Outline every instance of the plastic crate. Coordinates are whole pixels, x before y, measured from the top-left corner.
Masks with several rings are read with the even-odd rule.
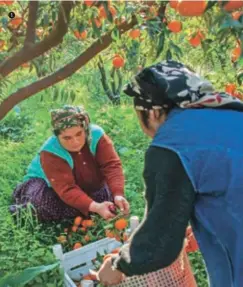
[[[119,242],[113,238],[105,238],[98,241],[91,243],[80,248],[69,252],[63,253],[62,250],[62,246],[59,244],[53,246],[53,251],[56,256],[61,262],[61,264],[64,269],[65,273],[64,282],[65,282],[64,287],[76,287],[74,281],[81,281],[81,276],[89,273],[89,269],[94,269],[94,264],[93,266],[92,260],[96,258],[96,253],[98,252],[103,255],[103,254],[111,252],[114,249],[121,246],[121,242]]]

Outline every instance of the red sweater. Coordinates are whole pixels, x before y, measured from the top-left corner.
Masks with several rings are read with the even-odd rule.
[[[89,195],[93,192],[101,188],[105,182],[106,182],[113,195],[124,195],[124,177],[121,162],[115,150],[112,142],[106,134],[102,136],[97,145],[97,149],[95,157],[92,155],[87,144],[82,148],[80,152],[70,152],[74,163],[73,171],[65,160],[53,154],[43,150],[40,155],[41,163],[43,169],[52,187],[62,200],[67,204],[79,210],[83,214],[88,215],[90,203],[93,201]]]

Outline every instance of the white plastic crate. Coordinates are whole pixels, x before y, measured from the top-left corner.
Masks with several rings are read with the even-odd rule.
[[[77,287],[73,281],[81,281],[81,276],[89,273],[89,269],[93,269],[94,267],[92,261],[96,256],[97,251],[104,256],[105,252],[109,253],[116,248],[121,246],[122,244],[113,238],[105,238],[98,241],[91,243],[80,248],[69,252],[63,253],[62,250],[62,246],[59,244],[53,246],[53,251],[57,258],[61,260],[61,264],[64,269],[65,273],[65,287]]]

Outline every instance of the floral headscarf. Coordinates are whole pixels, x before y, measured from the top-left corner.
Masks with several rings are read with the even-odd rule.
[[[87,141],[90,142],[90,141],[89,120],[90,122],[89,116],[87,112],[83,107],[84,106],[80,106],[74,107],[76,106],[65,105],[64,107],[59,109],[51,110],[51,120],[52,126],[55,131],[62,131],[68,128],[70,128],[76,126],[81,126],[84,128],[86,135]]]
[[[134,98],[134,105],[137,110],[162,109],[170,111],[173,107],[188,108],[202,108],[206,107],[211,108],[222,108],[243,111],[243,103],[241,100],[223,92],[215,92],[211,83],[205,79],[202,78],[197,74],[191,71],[184,65],[175,61],[169,60],[171,61],[164,61],[146,68],[136,75],[132,81],[125,87],[124,92],[128,95]]]

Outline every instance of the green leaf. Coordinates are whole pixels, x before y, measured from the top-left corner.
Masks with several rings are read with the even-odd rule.
[[[105,10],[107,17],[108,21],[112,23],[113,23],[113,18],[111,12],[110,12],[108,4],[109,4],[108,1],[104,1],[103,4],[103,6]]]
[[[175,53],[177,56],[179,58],[183,56],[183,54],[180,48],[178,48],[180,47],[176,45],[172,42],[170,42],[170,46],[175,52]]]
[[[209,10],[215,5],[219,2],[218,1],[214,1],[212,0],[207,2],[207,6],[205,10],[205,13],[208,9]]]
[[[91,19],[92,25],[92,27],[95,35],[98,36],[99,39],[101,37],[101,33],[100,28],[99,28],[96,26],[94,18]]]
[[[76,97],[76,93],[73,91],[71,91],[70,96],[72,102],[74,102]]]
[[[1,21],[3,28],[7,28],[8,22],[8,18],[7,17],[3,17],[2,16]]]
[[[52,13],[52,19],[55,23],[56,19],[57,14],[55,10],[53,10]]]
[[[243,71],[241,71],[241,72],[237,74],[237,81],[239,85],[242,85],[243,83]]]
[[[235,20],[230,17],[229,17],[221,24],[220,28],[221,30],[231,28],[242,29],[243,27],[243,26],[240,22]]]
[[[57,87],[54,87],[53,97],[53,101],[56,101],[58,97],[59,93],[59,91]]]
[[[120,36],[119,29],[118,30],[117,25],[113,30],[111,34],[111,38],[115,41],[116,41],[116,42],[120,40]]]
[[[167,60],[171,60],[172,58],[172,54],[169,48],[166,53],[166,58]]]
[[[49,25],[49,18],[48,14],[45,14],[43,18],[43,25],[44,27],[48,27]]]
[[[157,59],[163,50],[164,48],[165,39],[164,34],[164,32],[162,32],[159,37],[159,41],[156,54],[156,57]]]
[[[19,287],[23,286],[29,282],[42,273],[52,270],[57,267],[60,263],[58,262],[55,263],[50,265],[43,265],[41,266],[28,268],[21,272],[20,272],[6,276],[0,280],[0,287]]]

